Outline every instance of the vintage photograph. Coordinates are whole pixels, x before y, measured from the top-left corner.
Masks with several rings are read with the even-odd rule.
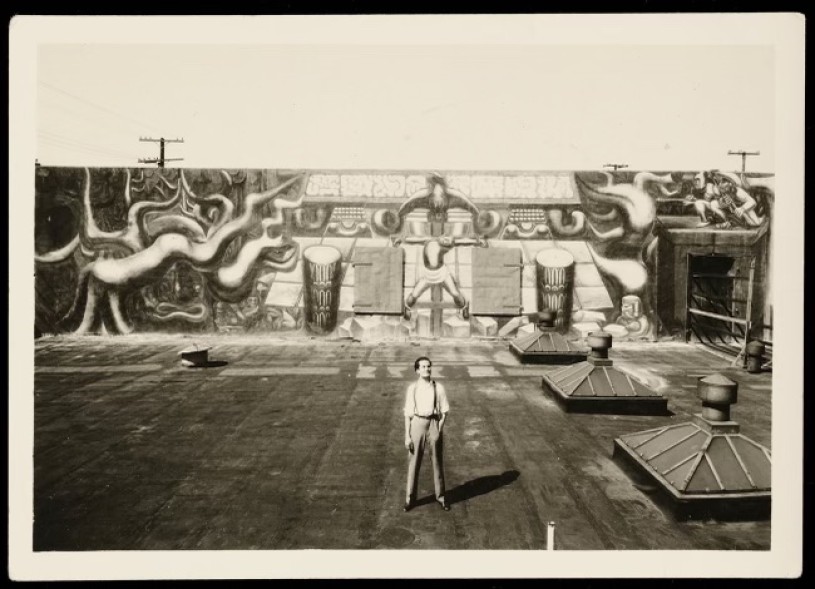
[[[622,563],[654,556],[649,576],[687,576],[673,552],[732,566],[732,575],[795,576],[801,561],[799,497],[801,421],[800,330],[802,312],[803,134],[803,91],[784,93],[797,72],[784,52],[803,58],[803,18],[793,15],[649,16],[700,31],[712,26],[734,38],[713,44],[669,31],[659,40],[637,15],[604,17],[628,29],[581,30],[591,17],[530,15],[486,21],[465,16],[219,19],[226,43],[206,38],[207,23],[193,17],[178,43],[161,42],[179,19],[141,18],[23,19],[10,28],[39,33],[20,44],[18,87],[25,90],[31,147],[16,155],[11,178],[20,182],[21,248],[24,313],[17,333],[21,387],[11,388],[10,451],[31,480],[10,480],[12,553],[20,578],[108,578],[228,576],[437,576],[397,566],[366,567],[372,553],[398,564],[412,550],[453,563],[441,576],[550,576],[561,562],[583,562],[591,550],[599,562],[567,576],[631,575]],[[178,555],[189,569],[133,566],[156,551]],[[800,126],[790,125],[777,114],[800,99]],[[84,572],[59,572],[63,556],[90,565]],[[256,561],[256,572],[229,565],[234,552]],[[112,550],[123,565],[90,573]],[[776,557],[781,536],[794,543],[780,566]],[[518,569],[499,569],[501,554],[518,556]],[[305,560],[325,557],[326,565],[291,572]]]

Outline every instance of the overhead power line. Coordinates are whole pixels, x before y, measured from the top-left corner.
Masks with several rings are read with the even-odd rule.
[[[60,119],[60,123],[72,123],[76,126],[87,128],[89,126],[95,128],[108,130],[114,128],[123,133],[132,134],[134,129],[144,131],[144,125],[134,123],[128,120],[124,120],[116,117],[109,117],[101,113],[83,108],[82,106],[77,104],[57,103],[51,103],[43,101],[39,104],[42,109],[46,109],[54,111]],[[48,117],[49,121],[55,117]]]
[[[90,106],[122,119],[130,121],[142,127],[146,127],[157,131],[158,129],[153,125],[127,115],[124,115],[111,109],[64,90],[47,82],[40,80],[39,84],[46,88],[64,95]]]
[[[101,153],[95,150],[91,150],[84,148],[70,146],[57,143],[49,143],[49,147],[74,154],[80,157],[87,158],[86,154],[96,156],[104,156],[108,158],[130,162],[132,161],[132,157],[110,154]]]
[[[43,141],[55,143],[61,143],[68,146],[82,148],[91,150],[106,154],[122,156],[134,159],[137,157],[134,153],[120,150],[112,149],[107,146],[79,141],[71,137],[44,130],[39,130],[38,134]]]

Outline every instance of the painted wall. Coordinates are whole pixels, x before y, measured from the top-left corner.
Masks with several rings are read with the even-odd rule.
[[[584,333],[602,327],[620,338],[651,340],[676,328],[677,280],[682,281],[682,244],[690,239],[701,252],[727,240],[767,261],[773,176],[708,172],[447,172],[262,170],[37,168],[35,172],[36,333],[225,332],[282,332],[377,339],[410,335],[463,337],[509,335],[532,327],[524,315],[538,310],[542,287],[536,259],[571,260],[569,329]],[[484,269],[485,251],[505,250],[517,268],[518,288]],[[310,262],[302,253],[312,246],[326,245],[329,258]],[[503,298],[517,296],[519,304],[512,311],[489,312]],[[359,265],[365,255],[379,273],[372,276]],[[400,256],[378,256],[376,248],[402,249]],[[566,252],[561,258],[541,254],[545,249]],[[762,292],[770,287],[762,265]],[[400,261],[379,264],[379,257]],[[768,308],[766,296],[757,312]]]

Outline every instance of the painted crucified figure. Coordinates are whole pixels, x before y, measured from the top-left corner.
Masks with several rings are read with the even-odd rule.
[[[398,215],[401,220],[413,210],[422,208],[427,209],[427,217],[431,227],[431,236],[409,236],[404,239],[405,243],[423,243],[423,268],[412,291],[406,298],[405,303],[407,308],[413,307],[420,296],[427,290],[434,287],[434,301],[440,301],[440,290],[447,291],[458,308],[462,310],[462,317],[468,318],[467,301],[461,292],[457,283],[444,262],[444,256],[457,245],[485,245],[484,240],[477,236],[449,236],[441,235],[449,208],[459,208],[468,211],[476,226],[479,213],[478,208],[462,193],[448,186],[444,177],[438,174],[429,174],[426,187],[413,194],[399,209]]]
[[[439,237],[408,238],[404,241],[411,243],[424,243],[423,254],[423,269],[413,289],[405,301],[406,307],[412,307],[425,291],[434,286],[439,286],[451,296],[456,306],[463,309],[467,306],[467,301],[461,292],[455,279],[444,262],[444,256],[457,245],[482,245],[482,240],[469,237],[461,238],[442,236]]]

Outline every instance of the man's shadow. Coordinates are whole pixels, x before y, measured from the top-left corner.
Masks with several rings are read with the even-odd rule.
[[[513,483],[520,476],[520,472],[516,470],[508,470],[499,475],[492,475],[484,476],[471,480],[445,492],[445,497],[450,505],[486,494]],[[420,500],[417,504],[429,503],[435,501],[435,497],[431,496]]]

